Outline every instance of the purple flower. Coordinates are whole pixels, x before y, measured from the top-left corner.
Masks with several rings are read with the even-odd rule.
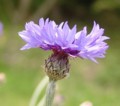
[[[49,19],[44,20],[42,17],[39,21],[39,25],[38,25],[33,22],[26,23],[25,28],[26,29],[20,32],[19,33],[20,36],[27,44],[20,49],[23,50],[33,48],[41,48],[45,50],[51,50],[55,53],[60,53],[58,54],[65,55],[74,57],[78,57],[88,59],[93,61],[97,63],[96,58],[104,58],[104,55],[109,46],[104,41],[110,38],[106,36],[103,36],[104,32],[104,29],[99,27],[99,25],[94,22],[94,24],[92,30],[88,35],[87,32],[87,27],[84,27],[81,31],[77,32],[76,29],[77,31],[76,25],[72,28],[69,27],[67,22],[62,22],[61,24],[57,25],[54,21],[50,21]]]
[[[2,35],[3,31],[3,25],[0,21],[0,35]]]

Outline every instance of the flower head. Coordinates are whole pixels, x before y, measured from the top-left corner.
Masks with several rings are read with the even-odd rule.
[[[81,31],[77,32],[76,24],[73,28],[71,28],[69,27],[67,22],[62,22],[61,24],[57,25],[55,22],[48,19],[44,20],[45,19],[41,18],[38,25],[33,22],[26,23],[25,28],[26,29],[20,32],[19,33],[20,36],[27,44],[20,49],[23,50],[33,48],[41,48],[45,50],[51,50],[55,53],[53,54],[58,54],[62,56],[67,56],[78,57],[88,59],[93,61],[97,63],[96,58],[103,58],[106,51],[108,47],[107,43],[103,42],[106,40],[110,38],[106,36],[103,36],[104,32],[104,29],[99,27],[99,26],[95,21],[92,30],[88,35],[87,32],[87,27],[84,27]]]
[[[0,35],[2,35],[3,31],[3,25],[0,21]]]

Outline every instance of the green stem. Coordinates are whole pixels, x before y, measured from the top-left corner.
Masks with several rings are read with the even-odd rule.
[[[31,99],[30,104],[29,106],[36,106],[36,104],[38,100],[38,99],[41,94],[43,90],[46,86],[48,82],[48,77],[46,77],[48,76],[44,77],[42,81],[40,82],[35,90]]]
[[[49,79],[49,81],[46,93],[46,102],[45,106],[52,106],[53,101],[55,92],[56,81],[51,79]]]

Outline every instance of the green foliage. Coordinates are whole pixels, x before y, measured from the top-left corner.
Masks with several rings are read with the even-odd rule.
[[[32,2],[30,8],[30,12],[33,13],[38,9],[45,0],[32,0]]]
[[[120,1],[118,0],[95,0],[97,1],[93,4],[93,8],[95,12],[100,12],[106,10],[112,10],[119,9],[120,11]]]

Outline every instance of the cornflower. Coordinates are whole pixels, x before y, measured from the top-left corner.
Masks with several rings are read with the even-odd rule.
[[[3,25],[0,21],[0,35],[2,35],[3,31]]]
[[[50,50],[53,52],[51,56],[46,60],[45,61],[45,71],[48,76],[50,80],[47,91],[46,102],[46,106],[51,106],[54,94],[55,82],[58,80],[62,79],[68,75],[69,73],[70,66],[69,63],[69,57],[78,57],[82,59],[88,59],[92,61],[97,63],[96,57],[97,58],[102,58],[106,57],[104,56],[108,47],[109,47],[105,41],[106,40],[110,38],[106,36],[104,36],[104,30],[105,29],[101,28],[95,21],[93,27],[90,33],[87,34],[87,28],[86,26],[81,30],[77,32],[76,24],[75,26],[74,24],[73,28],[70,28],[68,24],[68,22],[63,22],[58,25],[55,22],[48,19],[44,20],[45,19],[41,18],[38,25],[36,24],[32,21],[28,23],[26,23],[25,28],[26,29],[20,32],[19,33],[20,36],[27,44],[20,49],[23,50],[24,50],[32,48],[40,48],[44,50]]]

